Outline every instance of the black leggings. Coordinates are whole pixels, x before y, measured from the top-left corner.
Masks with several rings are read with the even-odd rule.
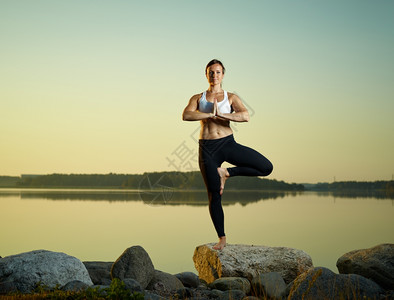
[[[220,186],[220,178],[217,169],[225,160],[236,167],[226,168],[230,176],[267,176],[272,172],[273,166],[270,161],[258,152],[252,149],[237,143],[234,139],[233,134],[223,138],[210,140],[199,139],[199,166],[207,189],[209,200],[209,210],[214,226],[219,237],[225,236],[224,229],[224,215],[221,203]]]

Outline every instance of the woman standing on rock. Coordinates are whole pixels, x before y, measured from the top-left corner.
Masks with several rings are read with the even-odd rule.
[[[221,251],[226,245],[226,238],[224,230],[224,215],[221,203],[221,198],[226,180],[230,177],[237,176],[267,176],[272,172],[273,167],[270,161],[255,150],[239,144],[234,140],[233,132],[230,126],[230,121],[235,122],[245,122],[249,121],[249,113],[238,96],[223,90],[222,85],[225,69],[222,63],[218,60],[214,59],[207,64],[205,72],[209,85],[208,90],[196,95],[192,96],[183,112],[183,120],[188,121],[200,121],[201,125],[199,145],[199,165],[208,193],[210,214],[215,228],[219,238],[219,241],[213,248]],[[222,168],[221,166],[224,161],[236,166],[229,168]]]

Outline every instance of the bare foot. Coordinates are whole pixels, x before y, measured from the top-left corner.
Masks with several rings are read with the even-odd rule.
[[[219,242],[215,245],[212,248],[216,250],[223,250],[223,249],[226,245],[226,236],[221,237],[219,238]]]
[[[220,179],[221,184],[220,187],[220,195],[224,194],[223,193],[225,182],[230,175],[227,170],[228,169],[224,168],[218,167],[217,169]]]

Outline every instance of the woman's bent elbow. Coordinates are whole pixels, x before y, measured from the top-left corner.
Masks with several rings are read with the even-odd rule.
[[[184,113],[183,115],[182,113],[182,120],[185,121],[192,121],[193,120],[190,115]]]

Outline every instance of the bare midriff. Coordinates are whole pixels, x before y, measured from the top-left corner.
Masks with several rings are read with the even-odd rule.
[[[201,125],[200,134],[200,139],[217,139],[225,137],[230,135],[234,133],[233,132],[230,126],[230,121],[217,118],[212,118],[208,119],[205,119],[200,121]]]

